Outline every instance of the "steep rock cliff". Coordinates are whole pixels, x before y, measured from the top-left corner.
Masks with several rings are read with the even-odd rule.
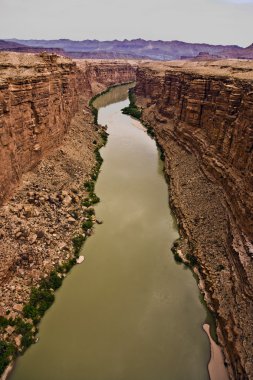
[[[135,78],[135,72],[138,64],[134,61],[114,60],[84,60],[80,59],[75,61],[80,69],[85,73],[85,77],[88,82],[90,86],[91,91],[93,95],[103,91],[108,87],[112,85],[133,81]]]
[[[253,304],[253,274],[252,270],[253,238],[253,123],[253,64],[248,62],[230,61],[195,63],[175,62],[164,64],[144,63],[137,69],[137,83],[135,91],[138,104],[143,107],[143,121],[153,126],[158,141],[165,151],[166,159],[166,173],[170,177],[171,201],[177,215],[182,234],[188,242],[186,251],[191,249],[199,262],[200,275],[204,282],[204,289],[209,306],[215,311],[218,323],[218,333],[224,348],[231,377],[237,379],[253,378],[252,348]]]
[[[68,128],[70,121],[77,109],[78,99],[78,85],[76,65],[70,60],[54,55],[44,55],[36,56],[32,55],[2,54],[0,66],[1,72],[0,95],[0,203],[18,181],[24,173],[30,169],[40,161],[42,157],[59,144]]]
[[[39,55],[10,53],[0,53],[0,204],[18,182],[23,174],[38,164],[42,158],[60,144],[77,109],[79,96],[83,94],[87,100],[96,93],[103,90],[109,85],[133,80],[135,76],[135,68],[124,61],[112,63],[100,61],[79,61],[79,67],[69,59],[52,54],[43,53]]]

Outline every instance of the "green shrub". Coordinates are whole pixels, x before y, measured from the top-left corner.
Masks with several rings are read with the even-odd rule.
[[[82,202],[82,205],[86,207],[88,207],[99,202],[100,202],[100,198],[94,193],[90,193],[89,196],[89,198],[85,198]]]
[[[49,308],[53,303],[55,299],[54,293],[53,295],[50,291],[48,291],[44,290],[41,295],[42,298],[38,304],[38,312],[40,317],[42,317]]]
[[[163,151],[161,149],[160,153],[160,157],[161,161],[165,161],[165,155]]]
[[[140,119],[142,114],[142,112],[136,105],[136,101],[134,91],[132,87],[129,91],[129,102],[130,100],[129,106],[126,107],[122,109],[122,113],[125,114],[129,115],[137,119]]]
[[[82,228],[86,230],[91,229],[93,225],[93,222],[90,220],[85,221],[82,225]]]
[[[29,323],[24,322],[21,318],[16,318],[15,321],[15,328],[17,333],[22,335],[21,343],[23,347],[24,348],[28,348],[33,342],[34,344],[34,336],[32,331],[33,327],[33,325]]]
[[[192,254],[188,253],[187,252],[186,257],[189,262],[189,265],[193,267],[198,265],[198,261],[197,258]]]
[[[72,240],[72,241],[74,248],[74,252],[75,256],[77,256],[86,238],[82,235],[79,235],[75,236]]]
[[[32,304],[26,304],[23,309],[23,314],[25,318],[31,318],[32,320],[36,320],[39,316],[38,311],[36,307],[31,305]]]
[[[139,120],[141,118],[142,112],[135,106],[133,107],[129,106],[127,107],[126,107],[122,109],[122,113],[125,114],[129,115]]]
[[[9,320],[6,318],[2,316],[0,316],[0,328],[4,328],[8,326],[9,324]]]
[[[152,138],[156,136],[155,135],[153,128],[149,126],[148,128],[147,126],[147,132]]]
[[[94,193],[90,195],[90,199],[92,204],[96,204],[96,203],[100,202],[100,198]]]
[[[15,329],[17,333],[22,335],[32,331],[33,325],[29,323],[26,322],[20,318],[16,318],[14,321]]]
[[[95,214],[95,212],[94,208],[89,208],[85,211],[87,215],[91,216]]]
[[[105,130],[101,130],[100,134],[103,141],[103,145],[105,145],[108,139],[108,134]]]
[[[92,203],[91,202],[89,199],[90,198],[85,198],[81,203],[83,206],[87,207],[91,206]]]
[[[35,342],[35,339],[32,333],[27,333],[22,336],[21,343],[24,349],[28,348],[29,346]]]
[[[98,111],[92,104],[90,105],[91,109],[94,119],[94,124],[97,125],[98,125]]]
[[[14,345],[10,343],[8,343],[2,340],[0,340],[0,374],[1,376],[3,372],[10,362],[12,356],[15,355],[16,351]]]
[[[90,181],[86,181],[84,184],[85,189],[89,192],[93,192],[94,190],[95,185],[93,181],[92,182]]]
[[[41,283],[40,287],[46,289],[51,289],[56,290],[60,287],[62,283],[62,279],[58,274],[56,271],[52,271],[48,277],[48,278],[42,280]]]
[[[92,180],[95,181],[96,181],[98,176],[98,172],[94,170],[91,175]]]
[[[184,261],[182,259],[177,252],[174,252],[174,258],[176,262],[181,263]]]
[[[76,258],[73,258],[71,259],[65,263],[60,266],[58,270],[59,272],[64,273],[68,273],[71,269],[76,263]]]
[[[23,311],[24,316],[27,318],[31,318],[36,324],[44,314],[47,309],[51,306],[54,301],[55,298],[53,293],[49,290],[50,289],[38,287],[40,288],[32,288],[30,299],[28,304],[24,306]],[[44,287],[44,282],[43,285]]]

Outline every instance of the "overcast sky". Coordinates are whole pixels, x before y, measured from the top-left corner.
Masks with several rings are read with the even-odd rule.
[[[190,42],[205,42],[215,44],[237,44],[241,46],[249,46],[253,41],[253,0],[124,0],[0,0],[0,38],[41,39],[51,39],[66,38],[78,40],[89,39],[95,39],[104,40],[141,38],[155,40],[180,40]]]

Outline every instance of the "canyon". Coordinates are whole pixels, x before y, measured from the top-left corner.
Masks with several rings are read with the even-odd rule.
[[[253,299],[252,255],[253,251],[253,195],[252,188],[253,144],[252,112],[253,96],[253,64],[234,60],[199,63],[172,62],[164,63],[144,63],[137,68],[135,93],[138,106],[143,109],[142,120],[148,127],[152,126],[157,140],[165,153],[166,171],[171,191],[171,204],[177,217],[182,238],[177,244],[178,253],[192,262],[200,279],[199,286],[205,295],[206,302],[215,314],[218,326],[218,337],[223,346],[230,376],[236,379],[253,379],[252,353]]]
[[[137,104],[142,111],[141,121],[154,131],[155,137],[165,156],[165,170],[170,190],[170,202],[176,216],[181,236],[174,247],[185,262],[191,262],[199,279],[199,286],[209,307],[214,313],[217,323],[217,332],[231,379],[253,379],[252,347],[253,305],[252,293],[253,217],[252,213],[253,197],[252,187],[253,149],[253,65],[251,61],[231,60],[218,60],[195,62],[183,61],[161,62],[114,60],[73,60],[53,54],[40,54],[0,53],[0,258],[1,262],[0,273],[1,294],[0,316],[8,319],[23,318],[23,306],[29,299],[31,288],[35,286],[59,264],[73,258],[72,238],[82,233],[80,225],[85,220],[87,207],[80,205],[87,192],[83,186],[84,181],[90,179],[95,162],[95,150],[101,143],[105,130],[94,122],[89,100],[112,85],[137,80],[134,92]],[[19,351],[23,349],[22,334],[16,332],[12,325],[1,330],[0,338],[15,345]]]

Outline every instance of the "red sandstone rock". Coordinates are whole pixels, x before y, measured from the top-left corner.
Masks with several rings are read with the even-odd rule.
[[[77,110],[80,93],[84,93],[87,99],[111,85],[123,82],[129,82],[135,78],[135,68],[127,62],[87,61],[79,60],[78,65],[70,59],[51,54],[43,53],[39,55],[11,53],[0,53],[0,193],[0,204],[18,182],[23,174],[38,164],[44,156],[48,154],[61,144],[62,140],[68,129],[72,118]]]
[[[252,270],[253,234],[253,151],[252,147],[253,137],[253,62],[229,61],[193,63],[186,62],[152,63],[141,64],[137,71],[137,83],[136,87],[137,103],[143,107],[143,121],[153,126],[158,141],[165,151],[166,161],[166,172],[170,180],[170,200],[177,217],[183,239],[181,248],[185,253],[191,251],[200,263],[200,276],[202,280],[199,284],[210,308],[216,312],[219,339],[223,346],[231,378],[238,380],[253,379],[253,274]]]

